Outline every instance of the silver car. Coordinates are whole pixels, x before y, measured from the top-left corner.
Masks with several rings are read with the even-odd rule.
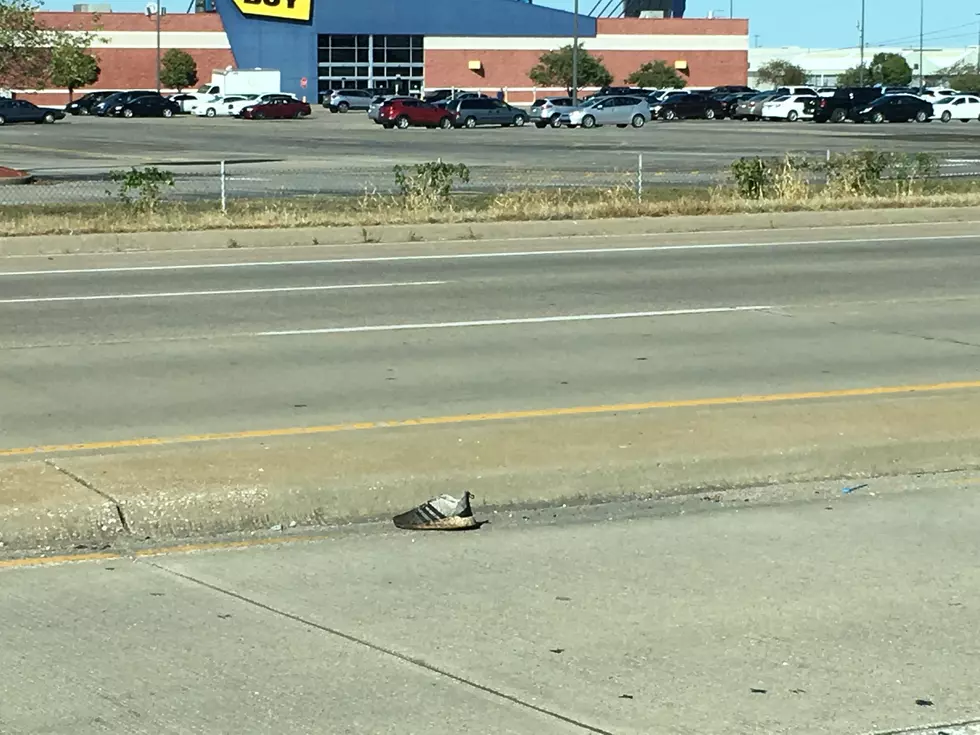
[[[560,119],[562,126],[588,128],[614,124],[621,128],[631,125],[638,129],[651,120],[651,114],[648,101],[644,98],[636,96],[616,96],[591,99],[579,106],[563,112]]]
[[[324,99],[323,106],[327,108],[332,112],[336,112],[345,113],[349,110],[369,110],[374,94],[366,90],[350,89],[334,90],[330,96]]]
[[[539,129],[547,126],[558,127],[562,113],[573,106],[572,97],[549,97],[537,99],[533,102],[529,110],[530,118]]]

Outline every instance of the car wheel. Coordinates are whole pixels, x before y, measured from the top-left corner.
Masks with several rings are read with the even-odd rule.
[[[715,117],[715,112],[712,108],[708,108],[705,113],[705,118],[709,120],[713,120]]]
[[[4,125],[6,122],[6,118],[2,115],[0,115],[0,126]]]
[[[447,117],[443,117],[438,124],[441,129],[447,130],[452,128],[452,122],[451,118]]]
[[[346,113],[350,109],[350,105],[346,102],[342,102],[337,105],[337,110],[341,113]]]
[[[526,122],[526,118],[522,115],[516,115],[513,121],[513,125],[519,127],[524,126]]]
[[[676,113],[672,110],[668,110],[662,113],[663,119],[668,121],[672,121],[676,119]]]
[[[546,127],[548,123],[544,122],[535,122],[535,127],[542,129]]]
[[[82,107],[78,109],[79,114],[84,116],[90,114],[90,110],[88,108]]]
[[[465,119],[464,123],[465,127],[470,128],[476,128],[477,121],[475,117],[470,116]]]
[[[400,129],[406,129],[410,127],[410,121],[408,117],[404,115],[400,115],[396,120],[395,125]]]
[[[208,108],[206,112],[206,116],[209,117],[215,117],[216,115],[216,110],[213,108]]]
[[[844,122],[846,115],[845,111],[842,109],[835,109],[832,113],[830,118],[830,122],[835,123],[840,123]]]
[[[263,112],[259,111],[260,112],[254,112],[253,115],[253,119],[260,120],[265,119],[265,115]]]
[[[645,117],[640,114],[636,114],[632,119],[631,123],[634,128],[639,128],[643,127],[646,121]]]
[[[872,118],[872,121],[879,124],[884,122],[884,115],[880,112],[875,112]]]
[[[582,120],[582,126],[585,128],[592,128],[595,126],[596,122],[595,118],[591,115],[586,115]]]
[[[127,108],[123,110],[123,116],[127,118],[131,118],[135,115],[134,114],[132,109]]]
[[[941,121],[944,123],[949,123],[952,118],[951,113],[948,111],[944,111],[941,116]]]
[[[788,114],[787,118],[788,122],[796,122],[798,119],[798,114],[795,110],[791,110]]]
[[[162,112],[164,118],[169,118],[173,116],[173,112],[170,108],[165,108]]]
[[[920,110],[915,117],[916,121],[920,123],[924,123],[928,121],[929,116],[925,112],[924,110]]]
[[[561,120],[560,115],[556,114],[550,119],[550,123],[552,128],[557,128],[561,127]]]
[[[46,113],[43,118],[43,122],[49,124],[53,124],[56,120],[54,114],[50,113]]]

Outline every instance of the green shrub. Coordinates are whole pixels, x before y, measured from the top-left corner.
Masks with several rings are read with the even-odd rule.
[[[466,164],[449,164],[439,160],[415,165],[413,171],[397,164],[394,168],[395,181],[407,205],[448,206],[455,182],[468,183],[470,179],[470,172]]]
[[[119,186],[118,196],[125,204],[144,211],[151,211],[155,209],[162,199],[162,189],[167,188],[173,188],[175,184],[173,174],[153,167],[148,167],[141,169],[134,167],[129,171],[112,171],[109,178]]]

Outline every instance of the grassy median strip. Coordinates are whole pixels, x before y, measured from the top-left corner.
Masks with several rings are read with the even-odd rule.
[[[743,159],[732,164],[731,183],[719,186],[644,186],[642,190],[633,183],[601,188],[554,188],[515,190],[488,194],[459,193],[453,189],[459,180],[469,181],[465,167],[438,163],[418,165],[413,172],[395,171],[400,193],[351,196],[311,196],[230,200],[224,213],[215,201],[169,201],[157,182],[132,194],[104,203],[0,206],[0,236],[32,235],[350,226],[367,227],[439,223],[582,220],[612,218],[924,207],[980,206],[980,180],[937,178],[926,161],[885,159],[886,154],[858,152],[818,166],[805,158]]]

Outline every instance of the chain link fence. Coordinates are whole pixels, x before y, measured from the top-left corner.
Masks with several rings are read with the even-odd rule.
[[[223,210],[231,201],[276,200],[291,198],[355,196],[400,193],[394,172],[395,164],[379,165],[376,160],[356,166],[314,160],[279,163],[220,162],[159,167],[174,183],[159,187],[161,201],[212,203]],[[495,193],[539,189],[605,189],[622,186],[640,192],[663,186],[717,186],[731,181],[729,167],[716,163],[699,170],[680,170],[664,167],[655,154],[609,152],[600,159],[577,161],[561,160],[549,165],[470,164],[465,161],[446,161],[468,165],[469,181],[457,184],[453,190],[464,193]],[[23,185],[0,185],[0,206],[107,204],[119,201],[123,190],[119,178],[130,169],[83,169],[35,173],[30,183]],[[935,175],[942,178],[980,177],[980,159],[971,161],[941,160]],[[407,169],[426,161],[398,162]]]

